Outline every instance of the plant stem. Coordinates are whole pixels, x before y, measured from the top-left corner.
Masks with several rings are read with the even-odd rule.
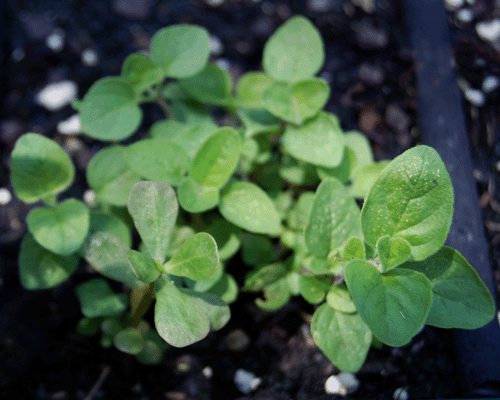
[[[168,119],[172,120],[176,120],[176,119],[172,110],[169,104],[159,95],[157,95],[154,99],[155,101],[160,107],[168,118]]]
[[[133,315],[131,324],[129,325],[132,327],[137,327],[140,321],[143,316],[148,310],[154,296],[154,290],[153,283],[150,283],[147,290],[143,296]]]

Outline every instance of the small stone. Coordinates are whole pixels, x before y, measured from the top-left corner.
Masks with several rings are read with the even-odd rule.
[[[466,0],[467,4],[472,5],[474,5],[476,2],[476,0]]]
[[[376,8],[375,1],[373,0],[352,0],[352,3],[357,6],[363,9],[363,11],[367,13],[367,14],[371,14],[375,12]]]
[[[10,191],[6,188],[0,188],[0,205],[3,206],[7,205],[12,199],[12,195]]]
[[[308,0],[308,7],[311,11],[316,12],[326,12],[331,11],[334,7],[334,1],[336,0]]]
[[[341,372],[337,376],[337,378],[345,388],[348,394],[351,394],[355,392],[359,389],[360,383],[359,381],[354,374]]]
[[[205,2],[209,5],[213,7],[217,7],[221,6],[224,2],[224,0],[205,0]]]
[[[215,63],[222,69],[229,71],[230,67],[230,63],[227,59],[221,58],[222,59],[218,59]]]
[[[83,197],[84,202],[91,207],[97,206],[96,205],[96,194],[93,190],[89,189],[84,192]]]
[[[77,96],[77,85],[72,81],[60,81],[62,82],[53,83],[48,85],[38,93],[36,100],[42,106],[51,111],[56,111],[70,104]]]
[[[482,88],[483,92],[488,93],[490,93],[497,89],[500,85],[500,79],[496,76],[489,76],[484,79],[484,80],[482,84]]]
[[[465,0],[445,0],[445,7],[449,10],[453,10],[457,9],[461,7],[465,4]]]
[[[411,122],[411,117],[407,114],[405,112],[399,105],[392,103],[387,105],[385,117],[387,124],[395,130],[400,132],[408,130]]]
[[[328,394],[336,394],[344,396],[347,395],[347,390],[343,385],[339,379],[335,375],[331,375],[333,376],[328,377],[325,383],[325,392]]]
[[[66,120],[59,122],[57,126],[57,129],[60,134],[69,135],[75,135],[80,133],[81,131],[81,122],[79,114],[75,114]]]
[[[476,31],[480,38],[486,41],[493,42],[500,38],[500,20],[496,19],[491,21],[483,22],[479,22],[476,26]]]
[[[11,55],[11,57],[14,62],[18,62],[22,60],[23,59],[25,55],[25,50],[22,48],[18,47],[14,49]]]
[[[462,9],[457,12],[457,19],[462,22],[465,23],[469,23],[473,21],[474,16],[472,11],[468,9]]]
[[[86,49],[82,52],[81,57],[81,59],[84,64],[88,66],[95,66],[99,62],[99,58],[95,50],[91,49]]]
[[[485,102],[485,97],[484,93],[480,90],[471,88],[468,88],[464,93],[465,98],[472,104],[477,107],[481,107],[484,106]]]
[[[359,78],[365,83],[372,85],[379,85],[383,83],[385,77],[383,69],[376,65],[366,63],[362,63],[359,68],[358,73]]]
[[[407,390],[403,388],[399,388],[395,390],[393,394],[393,399],[396,400],[408,400],[409,398],[409,396]]]
[[[48,37],[55,28],[53,21],[49,17],[48,15],[40,13],[41,14],[22,11],[19,14],[19,18],[28,37],[33,40],[38,41],[42,41]]]
[[[234,382],[240,392],[244,394],[248,394],[257,388],[262,382],[261,378],[256,377],[256,375],[251,372],[247,371],[243,369],[238,369],[235,374],[234,378]]]
[[[382,49],[387,46],[389,41],[389,37],[387,31],[383,29],[374,26],[369,23],[365,22],[355,24],[354,28],[356,32],[357,41],[360,47],[364,49]]]
[[[50,48],[53,51],[57,53],[61,51],[63,49],[64,45],[65,32],[60,29],[56,29],[46,38],[45,42],[46,46]]]
[[[152,0],[115,0],[112,2],[112,6],[115,13],[121,16],[132,19],[136,19],[140,20],[145,19],[149,16],[152,5]]]
[[[213,55],[218,56],[224,52],[224,47],[222,43],[218,37],[216,36],[211,35],[209,41],[209,47]]]
[[[226,345],[229,350],[236,352],[245,350],[248,346],[250,342],[249,336],[243,330],[239,329],[234,330],[230,331],[225,340]]]
[[[213,375],[213,371],[211,367],[209,366],[207,366],[203,368],[202,373],[205,377],[205,378],[210,379]]]
[[[500,172],[500,161],[498,161],[495,165],[496,170],[499,172]]]

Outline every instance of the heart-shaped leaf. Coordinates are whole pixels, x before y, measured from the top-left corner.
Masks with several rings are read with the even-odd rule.
[[[385,272],[402,264],[411,257],[411,246],[405,239],[398,237],[391,238],[389,235],[385,235],[378,240],[376,245],[381,264],[381,272]]]
[[[38,243],[47,249],[62,256],[70,255],[79,249],[83,243],[88,233],[90,220],[89,211],[85,204],[75,199],[69,199],[52,208],[39,207],[31,210],[27,217],[28,228]]]
[[[297,125],[301,125],[306,119],[313,117],[323,108],[328,100],[330,93],[330,87],[325,81],[319,78],[312,78],[291,84],[281,81],[276,81],[269,85],[262,95],[262,99],[265,109],[277,117]]]
[[[372,341],[372,335],[368,327],[363,321],[357,313],[347,314],[336,310],[332,308],[327,304],[322,304],[315,312],[311,324],[311,334],[315,343],[337,368],[345,372],[355,373],[361,368],[365,360]]]
[[[27,133],[20,137],[17,141],[11,156],[11,182],[16,195],[21,200],[26,203],[32,203],[49,196],[58,194],[67,188],[73,182],[74,176],[74,167],[70,158],[60,146],[52,140],[41,135],[33,133]]]
[[[118,294],[114,293],[107,282],[101,278],[97,278],[85,282],[77,286],[76,292],[81,308],[83,314],[88,318],[107,317],[121,315],[125,310],[127,306],[127,302],[126,295],[122,293]]]
[[[202,70],[205,66],[208,60],[210,54],[209,43],[209,34],[205,29],[200,27],[186,24],[177,24],[160,30],[155,34],[151,40],[151,58],[156,65],[162,68],[165,76],[173,78],[183,78],[194,75]]]
[[[21,283],[24,288],[32,290],[45,289],[51,288],[58,285],[64,281],[77,269],[79,262],[79,257],[75,254],[67,256],[62,256],[51,252],[38,244],[31,234],[27,233],[22,240],[19,255],[19,274]]]
[[[137,278],[142,282],[146,284],[153,282],[157,279],[160,274],[164,272],[157,264],[148,254],[133,250],[129,250],[127,258],[128,258],[128,262]]]
[[[276,80],[294,82],[311,77],[317,73],[321,68],[324,62],[324,48],[322,39],[318,31],[310,21],[304,17],[300,16],[292,17],[276,31],[267,42],[264,48],[263,59],[263,67],[265,72]]]
[[[331,285],[331,281],[329,278],[325,277],[310,275],[300,275],[299,282],[299,289],[300,293],[304,299],[308,302],[312,304],[317,304],[323,301],[327,292]]]
[[[317,189],[308,222],[304,234],[307,246],[312,254],[319,258],[326,258],[331,251],[335,250],[341,246],[343,242],[353,236],[361,237],[361,230],[359,220],[359,209],[353,198],[349,195],[347,190],[341,182],[334,178],[326,178],[321,183]]]
[[[366,259],[366,251],[365,246],[363,242],[359,237],[353,237],[349,239],[344,248],[343,255],[343,259],[347,261],[353,259],[357,258]]]
[[[281,229],[281,222],[278,214],[272,201],[264,191],[255,184],[248,182],[235,182],[223,191],[219,205],[219,209],[222,215],[230,222],[237,226],[254,233],[259,233],[277,236]]]
[[[428,279],[421,273],[405,269],[397,268],[383,274],[378,271],[376,267],[364,260],[350,260],[345,267],[344,276],[347,286],[357,310],[363,320],[367,324],[374,335],[382,342],[390,346],[399,347],[408,343],[424,324],[432,303],[432,288]]]
[[[299,127],[288,126],[283,136],[283,144],[287,152],[296,158],[314,165],[318,165],[328,167],[334,167],[340,164],[342,160],[344,152],[344,139],[342,131],[336,128],[326,113],[320,113],[318,116]]]
[[[196,281],[206,279],[213,275],[219,266],[219,261],[216,242],[208,233],[200,232],[188,238],[183,244],[179,250],[164,266],[165,271],[170,274],[179,276],[183,276]]]
[[[432,286],[433,300],[431,308],[427,317],[426,324],[443,328],[477,329],[491,321],[495,315],[495,305],[490,293],[476,272],[463,256],[457,251],[448,247],[444,247],[436,253],[423,261],[405,263],[400,267],[423,273],[430,281]]]
[[[144,244],[155,261],[161,264],[164,262],[172,233],[176,221],[178,210],[178,205],[175,193],[169,185],[163,182],[157,182],[143,181],[135,184],[130,192],[127,205],[128,210],[131,216]]]
[[[203,70],[193,76],[180,80],[179,83],[183,90],[184,90],[195,99],[203,103],[213,104],[221,106],[229,106],[232,102],[232,79],[229,73],[225,70],[214,64],[207,64]]]
[[[364,236],[366,241],[370,246],[375,247],[378,239],[385,235],[404,238],[409,242],[412,248],[412,255],[415,260],[423,260],[441,248],[446,238],[451,224],[453,212],[453,191],[449,175],[443,162],[436,151],[430,147],[421,145],[409,150],[394,159],[380,174],[367,195],[361,214],[361,222]]]

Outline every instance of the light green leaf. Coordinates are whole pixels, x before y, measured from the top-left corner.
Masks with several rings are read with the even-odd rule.
[[[127,257],[129,264],[138,280],[146,284],[153,282],[157,279],[160,274],[164,272],[148,254],[142,253],[138,251],[133,250],[129,250]]]
[[[278,132],[280,128],[280,123],[279,119],[274,116],[267,111],[263,109],[239,109],[237,112],[238,117],[240,118],[245,128],[245,137],[249,138],[255,135],[263,133],[271,133]]]
[[[33,133],[28,133],[21,136],[17,141],[11,156],[11,168],[10,166],[11,182],[16,196],[25,203],[33,203],[41,199],[60,193],[70,186],[74,178],[74,167],[72,161],[62,148],[54,141],[41,135]]]
[[[196,281],[186,278],[184,278],[184,283],[188,288],[198,292],[206,292],[218,282],[222,277],[225,272],[222,266],[216,269],[215,273],[214,273],[208,278],[204,280],[200,280]]]
[[[120,218],[112,214],[107,213],[100,211],[90,211],[90,224],[89,229],[88,236],[91,236],[95,233],[100,231],[107,232],[115,236],[122,242],[125,247],[130,248],[132,243],[131,234],[130,230],[127,224]]]
[[[201,103],[191,99],[187,99],[185,100],[172,100],[170,105],[175,119],[183,123],[188,124],[209,123],[213,124],[213,122],[211,114],[207,107]]]
[[[208,233],[200,232],[188,238],[183,244],[179,250],[168,262],[163,265],[166,272],[173,275],[186,277],[195,281],[207,279],[213,274],[219,266],[219,261],[216,242]]]
[[[211,287],[209,289],[210,293],[212,293],[220,297],[225,303],[229,304],[233,302],[237,299],[239,291],[238,285],[235,279],[228,273],[224,273],[220,279]]]
[[[318,167],[317,170],[318,176],[322,179],[329,177],[333,177],[339,180],[343,183],[347,183],[351,178],[358,162],[355,152],[347,146],[345,146],[343,155],[339,165],[335,167],[330,168],[322,167]]]
[[[344,137],[342,131],[337,129],[325,113],[320,114],[300,127],[287,126],[283,138],[283,143],[286,152],[298,159],[314,165],[318,165],[330,168],[339,165],[342,160],[344,152]]]
[[[125,79],[118,77],[107,77],[99,80],[93,84],[81,102],[74,104],[80,116],[82,132],[91,137],[103,141],[118,141],[123,140],[129,137],[137,130],[142,120],[142,112],[138,104],[138,99],[132,87]]]
[[[242,243],[241,256],[244,263],[251,266],[261,266],[265,264],[269,264],[276,260],[277,254],[274,244],[269,237],[261,235],[256,235],[246,233],[242,235]]]
[[[300,293],[304,299],[308,302],[312,304],[317,304],[323,301],[327,292],[330,287],[332,282],[329,278],[325,277],[310,275],[300,275],[299,282],[299,289]]]
[[[212,293],[202,292],[198,292],[188,289],[178,289],[183,293],[190,297],[208,318],[210,322],[210,329],[215,330],[221,329],[230,319],[230,310],[227,304],[218,296]]]
[[[432,289],[429,281],[422,273],[399,268],[395,269],[383,274],[378,271],[376,267],[364,260],[350,260],[345,267],[344,278],[357,310],[363,320],[367,324],[374,335],[382,342],[390,346],[399,347],[410,342],[424,324],[432,303]]]
[[[210,320],[194,299],[183,291],[177,288],[170,280],[167,275],[161,275],[155,282],[156,301],[154,318],[157,331],[160,336],[169,344],[175,347],[184,347],[201,340],[206,337],[210,329]]]
[[[269,285],[264,288],[264,299],[258,298],[255,301],[256,305],[260,308],[266,311],[274,311],[279,309],[286,305],[290,301],[291,296],[286,277],[285,277]]]
[[[306,119],[313,117],[323,108],[328,100],[330,93],[330,87],[325,81],[319,78],[311,78],[292,84],[281,81],[275,81],[263,92],[262,99],[265,109],[277,117],[297,125],[301,125]]]
[[[473,268],[459,252],[448,247],[444,247],[436,253],[423,261],[405,263],[400,267],[423,273],[430,281],[432,286],[433,300],[431,308],[427,317],[426,324],[443,328],[476,329],[481,327],[493,319],[495,315],[495,305],[490,293]]]
[[[121,75],[132,87],[135,92],[140,95],[145,91],[149,89],[156,83],[162,80],[162,73],[150,59],[141,53],[131,53],[125,60],[122,67]]]
[[[326,296],[326,300],[329,306],[336,310],[340,311],[344,313],[352,313],[356,312],[356,308],[350,295],[345,284],[338,285],[332,285]]]
[[[343,255],[343,259],[347,261],[352,259],[359,258],[363,259],[366,258],[366,251],[365,246],[363,242],[360,238],[356,237],[351,237],[344,247]]]
[[[122,352],[135,355],[140,353],[144,349],[145,343],[144,338],[140,331],[136,328],[132,327],[129,327],[119,332],[114,338],[113,341],[116,348]]]
[[[412,255],[415,260],[423,260],[441,248],[446,238],[451,224],[453,212],[453,191],[449,175],[443,162],[436,151],[430,147],[421,145],[408,150],[393,160],[380,174],[367,195],[361,214],[361,222],[365,240],[370,246],[375,247],[377,241],[381,236],[388,235],[405,239],[409,242],[412,248]]]
[[[153,123],[149,129],[148,133],[151,138],[156,139],[170,140],[180,132],[188,128],[188,125],[182,122],[175,120],[161,120]]]
[[[45,289],[51,288],[58,285],[63,282],[77,269],[79,262],[79,257],[75,254],[67,256],[63,256],[53,253],[39,245],[31,234],[27,233],[22,240],[19,255],[19,274],[21,283],[24,288],[32,290]]]
[[[33,235],[37,242],[45,248],[60,255],[65,256],[72,254],[80,248],[84,241],[87,235],[89,227],[89,211],[85,204],[75,199],[69,199],[52,208],[41,207],[32,209],[29,213],[26,220],[29,230]]]
[[[202,70],[205,66],[208,60],[210,54],[209,45],[209,34],[204,28],[197,26],[185,24],[177,24],[160,30],[155,34],[151,40],[151,58],[156,65],[162,68],[165,76],[173,78],[183,78],[194,75]]]
[[[312,185],[317,184],[320,180],[316,172],[316,168],[311,164],[298,160],[296,160],[290,156],[285,154],[282,158],[280,167],[279,168],[279,175],[282,179],[295,185]]]
[[[150,340],[145,340],[143,349],[140,353],[136,354],[136,359],[141,363],[147,365],[158,365],[161,361],[163,354],[158,344]]]
[[[275,236],[279,235],[281,228],[280,218],[272,201],[264,191],[255,184],[248,182],[235,182],[225,189],[222,193],[219,209],[224,218],[235,225],[254,233],[260,233]]]
[[[207,64],[204,69],[195,75],[188,78],[183,79],[179,81],[181,88],[194,98],[203,103],[213,104],[221,106],[229,106],[232,102],[232,81],[231,77],[227,71],[214,64]]]
[[[354,172],[365,165],[374,164],[374,159],[373,154],[370,143],[367,136],[357,131],[347,131],[344,135],[346,146],[353,150],[356,156],[357,162]]]
[[[220,260],[226,260],[231,258],[239,250],[241,243],[240,233],[241,234],[240,229],[222,218],[217,218],[204,230],[215,238],[217,244]]]
[[[134,223],[144,244],[155,261],[161,264],[164,262],[172,233],[176,220],[178,212],[178,205],[174,191],[169,185],[163,182],[142,181],[135,184],[130,193],[127,205],[128,210],[134,221]]]
[[[272,77],[277,80],[293,82],[308,78],[316,74],[322,68],[324,61],[324,47],[322,39],[319,32],[309,20],[301,16],[292,17],[276,31],[267,42],[264,48],[263,59],[263,67],[265,72]]]
[[[195,155],[190,166],[190,177],[201,186],[218,188],[223,187],[233,173],[237,165],[239,159],[241,148],[241,141],[239,135],[231,128],[225,126],[212,135],[204,142]]]
[[[317,189],[309,220],[304,233],[307,246],[312,254],[319,258],[326,258],[331,251],[335,250],[341,246],[343,242],[353,236],[361,237],[361,231],[359,219],[359,209],[353,198],[348,194],[347,190],[340,181],[334,178],[326,178],[321,183]]]
[[[245,108],[263,108],[262,95],[265,90],[274,80],[264,73],[260,72],[253,72],[253,71],[244,74],[239,80],[236,87],[236,94],[238,103],[238,107]]]
[[[363,199],[367,194],[382,171],[390,162],[385,160],[362,166],[357,169],[352,179],[352,184],[350,187],[350,191],[353,196],[357,198]]]
[[[275,264],[267,265],[251,271],[245,276],[244,290],[249,291],[259,291],[265,288],[270,286],[274,283],[283,278],[287,275],[288,271],[284,264],[280,263]]]
[[[219,189],[216,187],[206,187],[198,184],[190,177],[185,177],[180,183],[177,190],[178,200],[181,207],[185,210],[191,213],[200,213],[215,208],[219,202]]]
[[[179,250],[185,241],[196,233],[192,226],[175,226],[172,234],[167,253],[167,257],[170,258],[174,256]]]
[[[177,186],[187,171],[189,160],[188,155],[180,145],[171,141],[160,139],[143,139],[127,147],[125,151],[125,159],[132,170],[143,177],[149,180],[160,181],[164,181],[173,186]]]
[[[180,145],[185,150],[189,157],[189,159],[193,159],[203,144],[216,132],[220,130],[218,126],[211,122],[206,121],[193,124],[188,124],[185,129],[179,131],[176,135],[171,138],[172,141]]]
[[[126,205],[129,193],[135,183],[137,183],[142,177],[132,170],[126,161],[125,152],[125,147],[116,145],[100,150],[89,162],[86,174],[88,184],[95,192],[98,199],[106,203],[119,206]]]
[[[76,292],[81,308],[83,314],[88,318],[105,317],[120,315],[124,312],[127,306],[126,295],[122,293],[118,294],[114,293],[107,282],[101,278],[96,278],[81,284],[76,287]]]
[[[385,272],[402,264],[411,257],[411,246],[405,239],[398,237],[391,238],[389,235],[385,235],[380,237],[376,244],[381,264],[381,272]]]
[[[116,237],[106,232],[97,232],[88,239],[85,244],[83,250],[84,257],[91,266],[104,276],[124,283],[133,288],[138,283],[137,279],[128,262],[127,255],[129,249]]]
[[[308,221],[311,210],[314,200],[314,192],[307,191],[302,193],[290,212],[288,213],[287,222],[290,228],[298,231],[302,231],[305,227]]]
[[[311,334],[314,341],[320,349],[336,367],[345,372],[354,373],[360,369],[364,362],[368,353],[372,339],[372,335],[369,329],[357,313],[351,314],[346,314],[333,309],[327,304],[322,304],[315,312],[311,324]]]

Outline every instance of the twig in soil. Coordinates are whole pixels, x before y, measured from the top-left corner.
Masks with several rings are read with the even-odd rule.
[[[105,366],[101,373],[99,377],[93,386],[90,391],[84,399],[85,400],[92,400],[93,397],[98,391],[111,371],[111,367],[108,365],[109,366]]]

